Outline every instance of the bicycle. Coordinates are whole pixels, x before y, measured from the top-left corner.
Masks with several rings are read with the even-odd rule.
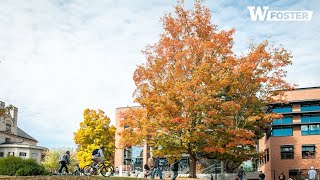
[[[107,177],[112,176],[114,174],[114,170],[112,166],[109,166],[109,167],[104,164],[104,162],[100,163],[97,169],[93,164],[95,163],[92,163],[83,167],[82,170],[84,175],[87,176],[95,175],[99,175],[99,172],[102,176]]]

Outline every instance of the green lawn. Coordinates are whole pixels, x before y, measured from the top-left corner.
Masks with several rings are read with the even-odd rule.
[[[89,176],[91,177],[85,176],[30,176],[23,177],[7,176],[0,176],[0,179],[4,179],[8,180],[12,179],[25,180],[53,180],[57,179],[64,180],[96,180],[101,179],[118,180],[136,180],[140,179],[141,180],[141,178],[137,178],[123,177],[111,177],[93,176]]]

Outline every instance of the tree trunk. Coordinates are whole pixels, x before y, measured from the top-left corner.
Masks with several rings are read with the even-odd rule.
[[[189,161],[190,159],[189,164],[189,178],[196,178],[196,159],[195,155],[191,153],[190,155],[189,153]]]
[[[226,160],[225,163],[227,173],[234,173],[237,168],[242,164],[240,163],[235,163],[234,161],[230,160]]]

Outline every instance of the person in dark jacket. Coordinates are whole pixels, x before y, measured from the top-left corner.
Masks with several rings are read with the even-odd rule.
[[[259,176],[260,180],[264,180],[265,178],[265,174],[261,171],[260,170]]]
[[[239,169],[237,176],[241,179],[239,180],[243,180],[243,176],[246,175],[246,174],[243,169],[243,167],[240,167],[240,171]]]
[[[176,180],[176,179],[178,175],[179,164],[178,166],[179,163],[177,159],[175,159],[174,163],[172,165],[171,169],[173,172],[173,176],[172,180]]]
[[[279,180],[285,180],[286,178],[283,172],[282,172],[279,177]]]
[[[154,179],[154,177],[156,173],[158,174],[160,179],[162,180],[163,179],[162,176],[162,171],[160,167],[160,161],[159,157],[156,157],[155,161],[154,159],[154,166],[153,164],[154,168],[151,175],[151,179]]]
[[[61,176],[62,172],[62,169],[65,168],[67,174],[69,174],[68,168],[67,165],[70,164],[70,151],[66,151],[66,153],[61,156],[60,159],[59,163],[60,163],[59,173]]]

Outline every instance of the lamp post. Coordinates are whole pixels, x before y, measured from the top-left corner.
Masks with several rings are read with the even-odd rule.
[[[274,178],[273,179],[275,180],[276,178],[275,179],[275,174],[276,170],[271,170],[269,171],[273,172],[273,176]]]
[[[214,160],[215,164],[215,180],[217,180],[217,163],[216,159]]]

